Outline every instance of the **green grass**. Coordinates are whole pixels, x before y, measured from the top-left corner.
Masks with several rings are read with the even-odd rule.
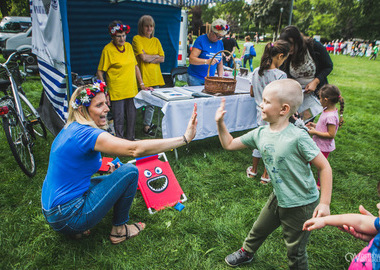
[[[50,133],[47,140],[37,139],[35,149],[38,174],[33,178],[26,177],[17,166],[6,142],[4,132],[0,130],[0,229],[0,269],[230,269],[224,262],[224,257],[239,248],[259,213],[272,189],[270,185],[262,186],[257,179],[247,179],[244,171],[251,161],[251,150],[231,152],[222,149],[217,137],[190,143],[190,154],[186,154],[184,147],[179,149],[179,159],[176,163],[173,152],[167,153],[172,168],[181,186],[188,198],[183,211],[179,212],[171,208],[161,211],[154,215],[149,215],[142,197],[138,192],[130,213],[132,222],[145,221],[148,227],[139,236],[116,246],[111,245],[108,239],[112,215],[111,211],[92,231],[89,237],[82,240],[72,240],[55,232],[47,225],[41,212],[40,199],[41,188],[47,169],[50,147],[53,137]],[[345,125],[338,131],[336,139],[337,149],[330,155],[329,160],[333,169],[334,183],[331,207],[332,214],[355,212],[361,203],[377,216],[376,204],[379,200],[376,191],[376,184],[380,180],[378,166],[380,162],[378,146],[380,142],[378,108],[380,98],[379,79],[380,61],[370,61],[366,58],[356,58],[332,55],[334,69],[328,80],[339,87],[345,100]],[[308,246],[310,269],[348,269],[349,263],[344,257],[349,253],[357,253],[367,244],[333,228],[326,228],[312,233]],[[277,229],[267,240],[258,251],[252,264],[240,268],[261,269],[287,269],[286,249],[282,237],[282,229]],[[29,79],[27,93],[37,107],[42,85],[35,79]],[[258,67],[263,45],[259,43],[256,47],[258,55],[254,60],[254,67]],[[142,138],[141,123],[137,128],[137,137]],[[239,132],[232,135],[239,136],[245,132]],[[263,169],[261,164],[259,174]]]

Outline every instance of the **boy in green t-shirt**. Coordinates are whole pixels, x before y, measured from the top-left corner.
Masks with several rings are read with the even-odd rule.
[[[249,147],[253,149],[258,149],[262,155],[264,163],[270,176],[274,190],[261,212],[244,242],[242,248],[226,257],[225,260],[228,265],[233,266],[251,262],[254,254],[269,235],[280,226],[282,226],[285,243],[287,247],[288,264],[290,269],[308,269],[306,247],[310,233],[302,230],[303,223],[311,217],[319,217],[329,215],[332,187],[332,170],[327,160],[305,130],[298,128],[289,122],[289,117],[295,113],[303,101],[302,86],[294,80],[285,79],[272,82],[264,89],[261,107],[263,120],[269,122],[269,126],[261,126],[238,138],[233,138],[228,131],[224,122],[225,108],[225,100],[222,99],[221,105],[217,111],[215,117],[222,146],[228,150],[237,150]],[[321,198],[318,202],[319,194],[309,163],[313,164],[319,171],[321,183]]]
[[[376,60],[379,48],[379,45],[375,45],[375,47],[373,47],[373,49],[371,57],[370,56],[369,60]]]

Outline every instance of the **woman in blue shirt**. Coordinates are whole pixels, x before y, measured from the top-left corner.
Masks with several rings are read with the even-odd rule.
[[[90,177],[100,169],[102,159],[100,152],[117,156],[128,156],[139,157],[154,154],[185,145],[195,137],[197,120],[196,104],[192,116],[185,134],[181,137],[166,139],[131,141],[113,136],[104,130],[107,126],[107,115],[109,109],[106,103],[106,91],[105,84],[99,81],[93,85],[84,86],[77,89],[72,95],[69,106],[69,115],[66,125],[57,136],[53,142],[51,149],[47,174],[43,184],[41,200],[43,213],[50,226],[55,230],[64,234],[79,237],[99,222],[113,206],[113,224],[110,236],[110,240],[113,244],[117,244],[137,235],[145,228],[145,224],[141,222],[127,225],[129,218],[129,211],[137,189],[138,171],[134,165],[125,164],[116,169],[111,163],[110,170],[111,174],[92,178]]]
[[[223,77],[223,68],[222,55],[220,54],[215,57],[211,62],[212,57],[218,52],[225,49],[221,40],[224,36],[229,30],[229,27],[225,21],[221,19],[217,19],[212,23],[211,27],[211,31],[207,34],[202,35],[197,38],[193,46],[189,59],[188,76],[189,74],[188,84],[191,86],[204,85],[204,81],[207,74],[208,68],[211,63],[209,76],[214,76],[216,69],[219,77]]]

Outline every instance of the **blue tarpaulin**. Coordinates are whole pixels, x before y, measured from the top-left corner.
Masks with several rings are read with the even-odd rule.
[[[103,47],[111,41],[108,29],[108,24],[114,20],[120,20],[131,27],[131,31],[127,36],[127,42],[132,43],[133,36],[137,34],[137,24],[140,17],[147,14],[151,15],[155,21],[155,35],[160,41],[165,53],[165,62],[161,64],[161,69],[163,73],[170,73],[171,69],[177,66],[177,62],[179,33],[179,28],[181,17],[181,8],[178,7],[129,1],[114,4],[101,0],[86,1],[70,0],[67,3],[68,31],[69,33],[70,50],[71,71],[83,75],[91,75],[95,74]]]

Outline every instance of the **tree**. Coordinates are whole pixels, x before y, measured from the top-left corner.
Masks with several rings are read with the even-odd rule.
[[[289,18],[291,0],[253,0],[251,7],[251,14],[253,15],[253,19],[257,25],[261,28],[268,28],[277,34],[277,30],[280,16],[281,12],[281,8],[283,8],[282,19]]]
[[[380,19],[379,21],[380,8],[378,0],[360,0],[357,17],[360,17],[356,22],[357,27],[356,28],[356,34],[365,39],[375,40],[376,39],[380,39]]]
[[[11,10],[12,5],[11,1],[7,0],[1,0],[0,3],[0,10],[3,18],[4,17],[9,15],[10,8]]]
[[[2,16],[2,17],[9,16],[30,16],[30,13],[29,0],[1,0],[0,3],[0,9]]]
[[[198,35],[198,33],[201,29],[201,27],[203,24],[201,16],[202,16],[202,11],[201,7],[197,6],[193,6],[195,7],[192,7],[189,13],[191,14],[192,19],[190,25],[191,31],[197,35]]]
[[[226,3],[218,2],[213,4],[207,5],[202,6],[202,21],[210,23],[216,19],[220,18],[226,20],[231,28],[231,32],[237,33],[241,33],[246,28],[247,24],[247,15],[248,15],[246,6],[248,6],[244,0],[240,0],[238,1],[231,1]],[[248,24],[252,24],[254,22],[249,21]]]

